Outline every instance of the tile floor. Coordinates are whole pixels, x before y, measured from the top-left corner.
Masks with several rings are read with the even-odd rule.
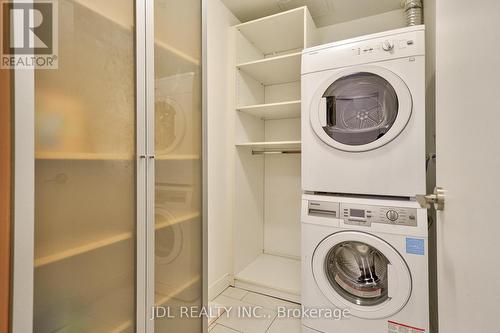
[[[209,333],[233,333],[237,332],[248,333],[301,333],[300,319],[290,318],[278,318],[277,313],[279,307],[290,309],[301,307],[298,304],[236,288],[230,287],[214,300],[212,306],[225,307],[231,307],[231,311],[222,315],[210,324],[209,329]],[[238,317],[238,308],[243,309],[249,309],[253,307],[256,315],[260,318],[246,318]]]

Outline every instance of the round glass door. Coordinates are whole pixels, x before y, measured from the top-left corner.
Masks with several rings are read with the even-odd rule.
[[[387,69],[371,66],[362,66],[357,68],[341,71],[330,77],[321,84],[313,99],[311,107],[311,124],[317,135],[326,143],[335,148],[346,151],[366,151],[380,147],[391,141],[401,133],[410,119],[412,108],[411,96],[407,87],[399,77]]]
[[[326,110],[327,124],[323,128],[327,135],[336,141],[348,145],[363,145],[376,141],[387,133],[394,123],[397,117],[399,104],[397,95],[394,89],[387,80],[375,74],[365,72],[352,74],[341,78],[330,85],[322,97],[326,99]]]
[[[386,318],[400,311],[406,304],[411,295],[412,285],[410,272],[405,261],[396,249],[383,240],[373,235],[355,231],[342,231],[329,236],[319,243],[312,257],[312,268],[314,278],[319,289],[329,301],[337,307],[349,309],[352,315],[361,318],[371,319]]]
[[[343,242],[333,247],[328,253],[325,259],[325,272],[328,279],[334,289],[345,299],[355,304],[369,306],[380,304],[388,299],[388,268],[389,260],[379,251],[370,245],[360,242],[349,242]]]

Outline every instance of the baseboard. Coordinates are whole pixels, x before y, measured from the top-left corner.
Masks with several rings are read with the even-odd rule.
[[[211,285],[209,286],[208,291],[208,295],[209,301],[212,301],[218,296],[226,289],[230,286],[235,284],[234,283],[233,276],[227,273]]]

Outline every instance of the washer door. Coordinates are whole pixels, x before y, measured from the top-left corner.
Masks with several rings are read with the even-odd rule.
[[[386,318],[400,311],[406,304],[411,294],[412,285],[410,272],[406,263],[399,253],[391,246],[380,238],[361,232],[347,231],[333,234],[323,240],[318,246],[313,254],[312,263],[313,274],[318,287],[327,298],[336,306],[342,308],[348,308],[353,316],[366,319]]]
[[[358,152],[376,149],[390,142],[402,132],[410,119],[412,111],[412,100],[410,92],[405,83],[394,73],[384,68],[373,66],[357,66],[357,67],[340,71],[330,77],[320,85],[313,98],[310,108],[310,119],[311,125],[318,137],[327,144],[337,149],[352,152]]]

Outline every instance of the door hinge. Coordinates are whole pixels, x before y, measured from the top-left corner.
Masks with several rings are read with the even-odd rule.
[[[436,210],[444,210],[445,204],[445,192],[443,188],[439,187],[435,187],[434,192],[433,194],[423,195],[417,195],[416,198],[417,202],[419,203],[422,208],[430,209],[433,205]]]

